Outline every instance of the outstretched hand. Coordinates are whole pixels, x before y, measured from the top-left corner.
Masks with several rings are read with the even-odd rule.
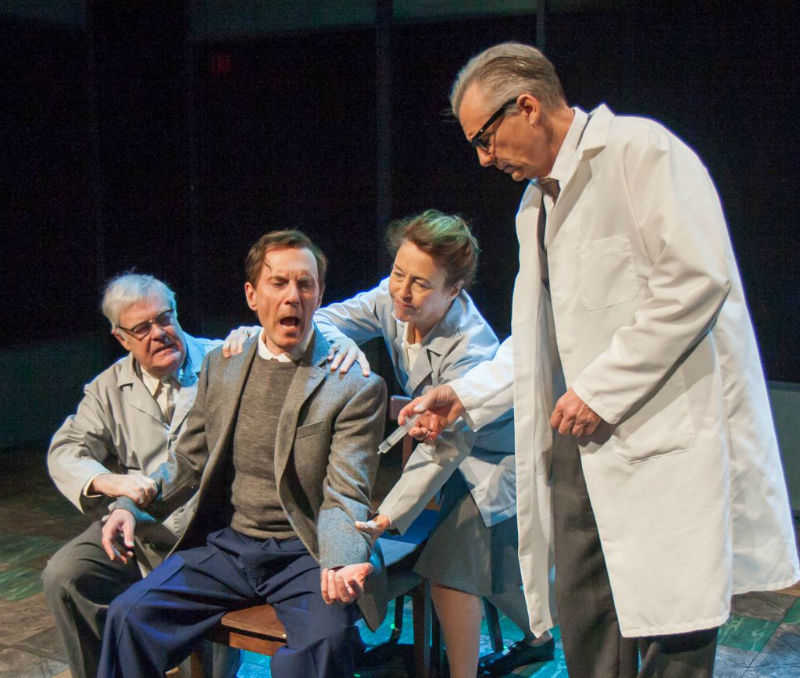
[[[337,371],[344,375],[356,361],[359,363],[364,377],[370,376],[370,366],[365,354],[353,340],[345,337],[341,337],[331,342],[331,344],[327,359],[330,364],[331,373]]]
[[[111,561],[118,560],[127,564],[128,560],[134,557],[133,549],[135,544],[133,540],[136,522],[135,518],[129,511],[122,509],[115,509],[110,515],[102,529],[102,546]],[[114,543],[121,536],[123,551],[118,550]]]
[[[420,412],[420,416],[415,425],[409,431],[409,435],[430,444],[447,428],[460,418],[465,413],[465,408],[452,387],[445,384],[432,389],[422,396],[412,401],[401,410],[398,417],[398,424],[403,425],[407,419]]]
[[[368,537],[370,541],[370,545],[374,545],[375,541],[391,526],[391,521],[386,515],[379,514],[367,521],[355,521],[355,526]]]
[[[324,601],[328,604],[339,602],[346,604],[358,600],[363,593],[366,577],[372,573],[374,568],[370,562],[364,562],[336,568],[323,568],[321,575],[321,593]]]

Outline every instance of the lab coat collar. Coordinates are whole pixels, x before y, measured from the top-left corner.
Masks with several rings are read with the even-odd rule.
[[[580,151],[585,156],[587,153],[599,150],[606,146],[610,124],[615,115],[605,104],[601,104],[591,112],[589,122],[583,134],[582,139],[579,144]]]
[[[454,337],[461,335],[460,324],[468,314],[469,304],[466,292],[461,290],[453,301],[445,314],[421,341],[422,348],[406,384],[406,393],[413,393],[416,389],[433,371],[434,360],[452,349]]]

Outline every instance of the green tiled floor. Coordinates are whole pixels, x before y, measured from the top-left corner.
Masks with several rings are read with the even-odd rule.
[[[13,602],[22,600],[39,592],[42,590],[41,575],[40,571],[24,567],[19,567],[0,572],[0,598]]]
[[[27,675],[28,667],[36,667],[36,676],[63,675],[66,657],[58,641],[41,592],[41,571],[49,555],[86,527],[87,519],[58,494],[46,475],[43,450],[25,450],[10,461],[10,472],[0,477],[0,629],[11,624],[0,637],[0,675]],[[737,597],[734,602],[734,614],[720,631],[715,678],[798,678],[800,670],[800,588],[787,592],[763,593]],[[360,678],[405,678],[411,671],[412,628],[410,602],[404,607],[404,627],[398,646],[384,659],[360,670]],[[563,678],[567,676],[559,635],[556,627],[556,656],[553,661],[520,668],[508,677]],[[269,678],[269,658],[246,652],[239,678]],[[369,647],[380,646],[390,636],[392,614],[374,634],[364,628],[362,636]],[[506,645],[520,639],[521,633],[511,622],[501,616],[501,626]],[[481,644],[481,654],[492,652],[491,645],[485,629]],[[5,450],[1,454],[15,454]]]
[[[784,624],[800,625],[800,598],[797,598],[794,603],[787,613],[783,621]]]
[[[718,644],[757,652],[761,651],[773,633],[779,627],[779,622],[732,615],[728,622],[721,628],[718,638]]]
[[[15,564],[29,563],[43,556],[49,556],[55,553],[64,543],[43,537],[13,534],[0,534],[0,562]]]

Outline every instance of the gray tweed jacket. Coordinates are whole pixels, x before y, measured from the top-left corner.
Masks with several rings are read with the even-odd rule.
[[[370,507],[370,494],[378,466],[377,448],[383,434],[387,396],[384,381],[375,375],[365,379],[357,369],[344,374],[332,373],[325,365],[330,343],[316,330],[290,387],[279,420],[275,446],[275,468],[279,499],[295,532],[323,568],[371,561],[377,569],[368,579],[364,595],[359,603],[366,622],[375,630],[386,612],[384,569],[380,552],[372,550],[362,533],[355,528],[354,520],[366,520]],[[229,524],[231,514],[228,506],[226,480],[240,399],[257,350],[257,338],[248,340],[241,354],[225,360],[219,348],[208,355],[200,375],[197,396],[182,437],[169,461],[161,466],[152,476],[159,485],[159,495],[143,512],[128,500],[119,500],[115,506],[132,512],[139,523],[162,519],[198,492],[197,510],[173,551],[203,545],[208,534]]]

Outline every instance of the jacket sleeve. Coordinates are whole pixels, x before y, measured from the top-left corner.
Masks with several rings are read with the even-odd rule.
[[[208,385],[208,375],[210,367],[210,356],[206,356],[199,376],[197,394],[192,408],[186,420],[185,429],[166,462],[162,463],[151,477],[155,480],[158,490],[156,498],[144,509],[139,508],[132,500],[122,497],[111,505],[111,510],[121,508],[130,512],[135,516],[137,524],[158,522],[162,521],[189,500],[199,488],[203,473],[209,457],[205,425],[205,408]]]
[[[477,435],[461,420],[440,435],[433,445],[419,444],[414,450],[400,478],[380,505],[378,512],[388,517],[394,529],[403,534],[424,509],[428,503],[444,485],[461,463],[471,452]],[[498,342],[486,324],[486,332],[482,332],[473,340],[475,333],[462,337],[462,341],[455,345],[448,356],[444,357],[436,380],[441,384],[450,382],[490,357]]]
[[[618,330],[607,348],[583,370],[572,385],[574,392],[607,422],[616,424],[635,406],[649,396],[686,353],[692,349],[711,329],[730,289],[725,222],[718,196],[705,168],[695,154],[679,140],[662,128],[652,125],[628,142],[624,150],[626,187],[645,248],[652,263],[645,299],[635,314],[633,323]]]
[[[377,512],[390,518],[392,528],[403,534],[420,514],[428,503],[444,485],[463,460],[470,454],[476,435],[462,422],[438,438],[434,445],[422,444],[417,445],[408,461],[400,478],[378,508]]]
[[[369,561],[370,548],[364,535],[355,526],[353,522],[366,520],[370,510],[370,495],[377,471],[379,458],[376,452],[383,435],[387,397],[385,382],[374,375],[363,381],[363,385],[338,413],[334,423],[326,476],[323,482],[323,501],[317,521],[321,568],[329,568]]]
[[[379,298],[383,295],[388,295],[388,278],[374,289],[358,294],[354,297],[345,301],[332,304],[320,309],[315,313],[314,322],[328,341],[334,341],[338,338],[346,337],[351,339],[360,345],[373,338],[382,336],[382,329],[377,311],[377,305]]]
[[[48,470],[58,490],[84,513],[98,508],[109,499],[103,496],[89,497],[83,495],[83,489],[92,477],[101,473],[120,472],[113,436],[113,427],[109,419],[109,409],[104,399],[100,380],[96,379],[84,388],[84,396],[79,405],[76,414],[68,417],[53,437],[47,455]]]
[[[510,410],[514,404],[513,392],[514,374],[512,337],[508,337],[502,344],[493,358],[478,364],[462,377],[454,380],[450,384],[466,409],[464,417],[473,430],[478,431]]]

